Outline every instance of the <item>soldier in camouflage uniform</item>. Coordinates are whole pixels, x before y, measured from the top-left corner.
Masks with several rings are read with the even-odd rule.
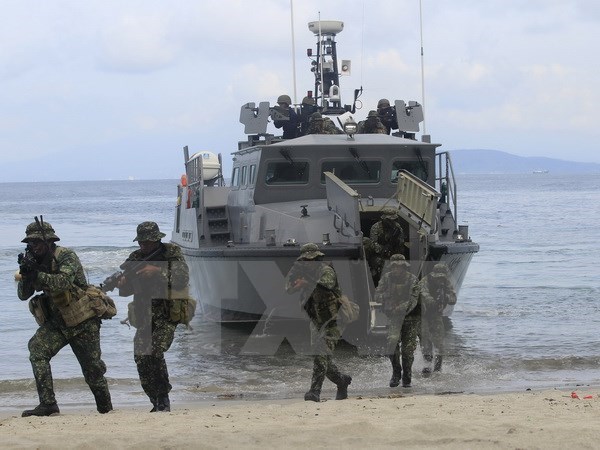
[[[384,263],[390,259],[391,255],[396,254],[403,254],[405,250],[404,241],[404,234],[402,226],[399,220],[400,217],[397,209],[387,207],[382,210],[381,220],[372,225],[369,236],[373,253],[372,260],[374,265],[371,269],[374,274],[373,278],[376,286],[379,280]]]
[[[343,131],[336,127],[332,120],[327,117],[323,117],[321,113],[315,112],[310,115],[308,128],[307,129],[306,134],[343,134]]]
[[[381,123],[383,124],[386,129],[386,134],[390,134],[393,129],[398,129],[398,125],[396,116],[394,108],[390,104],[388,99],[383,98],[378,101],[377,108],[377,112],[380,118]]]
[[[421,347],[425,361],[429,363],[433,360],[433,350],[436,350],[434,365],[434,371],[441,371],[444,351],[445,328],[444,324],[443,313],[446,306],[456,304],[457,298],[455,289],[451,280],[449,271],[446,265],[442,263],[436,263],[431,272],[420,281],[420,298],[422,322]],[[429,364],[422,370],[424,374],[432,373]]]
[[[379,114],[374,110],[368,112],[367,119],[359,122],[357,132],[359,134],[388,134],[387,128],[383,124],[380,119]]]
[[[22,300],[27,300],[37,291],[44,291],[30,300],[30,307],[40,325],[28,344],[31,362],[36,383],[40,404],[33,409],[24,411],[22,416],[48,416],[59,411],[54,392],[50,360],[66,345],[70,346],[80,365],[86,382],[94,395],[98,412],[106,413],[112,410],[111,398],[105,377],[106,367],[101,358],[100,335],[101,321],[87,305],[82,305],[79,300],[81,293],[88,285],[79,259],[75,252],[69,249],[57,246],[55,242],[60,240],[50,223],[35,221],[26,227],[26,237],[21,241],[27,244],[26,258],[20,257],[20,273],[18,285],[18,297]],[[78,323],[67,326],[62,314],[68,315]]]
[[[332,360],[332,354],[341,336],[340,330],[336,320],[340,304],[341,291],[339,287],[336,274],[331,264],[323,261],[324,255],[315,243],[309,243],[301,246],[301,254],[287,276],[286,283],[286,292],[293,293],[300,290],[303,307],[311,321],[311,334],[315,352],[312,379],[310,390],[305,394],[304,400],[319,402],[321,389],[325,377],[337,385],[336,400],[342,400],[347,398],[347,389],[353,379],[348,375],[342,374]]]
[[[376,301],[382,304],[384,312],[388,319],[388,326],[387,347],[393,371],[389,386],[394,387],[399,385],[401,378],[403,387],[411,386],[412,366],[417,343],[418,329],[420,325],[420,317],[414,312],[418,305],[419,297],[419,283],[417,278],[408,271],[409,265],[403,255],[396,254],[391,257],[378,285],[375,296]],[[400,363],[400,353],[402,357],[402,363]]]
[[[136,271],[136,276],[123,276],[119,281],[119,295],[124,297],[134,295],[133,306],[129,317],[131,324],[137,328],[134,338],[134,356],[142,387],[153,405],[151,412],[162,411],[170,411],[169,393],[171,389],[167,367],[164,355],[173,342],[177,322],[171,320],[170,308],[172,304],[169,299],[174,298],[173,291],[178,290],[187,291],[189,279],[189,270],[178,245],[160,242],[164,235],[155,222],[143,222],[137,226],[137,234],[134,240],[139,242],[140,249],[131,253],[121,268],[126,269],[128,262],[142,261],[153,255],[142,268]]]

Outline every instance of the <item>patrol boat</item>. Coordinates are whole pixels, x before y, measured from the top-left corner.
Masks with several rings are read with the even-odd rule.
[[[405,236],[405,255],[416,275],[423,275],[427,265],[440,261],[447,263],[458,293],[473,256],[480,247],[469,238],[468,225],[458,225],[457,191],[450,154],[437,150],[440,144],[431,143],[428,135],[416,137],[423,119],[422,105],[396,99],[388,112],[396,125],[393,134],[356,134],[357,125],[353,118],[358,90],[353,105],[342,105],[340,95],[336,37],[343,29],[343,21],[317,21],[308,24],[317,39],[316,54],[308,51],[315,80],[315,105],[303,105],[299,113],[300,119],[316,111],[338,122],[345,129],[343,134],[313,134],[285,140],[267,132],[268,121],[288,119],[267,102],[243,104],[239,117],[247,137],[233,154],[233,168],[229,185],[225,185],[221,167],[221,157],[209,152],[190,153],[184,146],[185,172],[179,185],[172,241],[180,245],[190,267],[191,286],[205,319],[221,322],[266,322],[304,318],[297,299],[284,292],[285,277],[304,243],[317,242],[326,259],[333,262],[342,291],[360,306],[360,318],[349,327],[344,334],[362,337],[385,329],[385,318],[374,301],[375,286],[366,256],[364,243],[372,225],[379,220],[383,209],[392,207],[398,212]],[[453,312],[449,306],[444,314]]]

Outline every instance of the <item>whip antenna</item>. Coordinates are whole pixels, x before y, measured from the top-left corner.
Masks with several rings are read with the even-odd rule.
[[[297,97],[296,74],[295,51],[295,44],[294,21],[293,0],[290,0],[290,7],[291,15],[290,13],[291,25],[291,33],[292,41],[291,39],[292,49],[292,59],[293,81],[293,88],[294,104],[297,104]]]
[[[420,39],[421,61],[421,72],[422,94],[422,101],[423,123],[423,135],[427,134],[426,128],[425,113],[425,97],[424,74],[424,58],[423,35],[423,31],[422,8],[422,2],[423,1],[419,0],[420,25]]]

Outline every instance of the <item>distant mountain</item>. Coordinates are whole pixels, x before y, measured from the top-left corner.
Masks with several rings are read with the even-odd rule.
[[[600,172],[600,164],[568,161],[543,157],[523,157],[496,150],[473,149],[475,150],[452,150],[450,151],[455,173],[531,173],[535,171],[547,171],[551,173],[581,173]]]

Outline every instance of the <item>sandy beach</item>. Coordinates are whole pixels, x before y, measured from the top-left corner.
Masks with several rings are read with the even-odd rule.
[[[178,448],[387,448],[395,447],[412,448],[597,448],[600,440],[600,405],[597,390],[584,389],[575,393],[556,390],[486,395],[464,394],[442,395],[424,395],[396,394],[386,398],[352,397],[344,401],[330,400],[318,403],[295,400],[244,402],[217,401],[205,404],[173,405],[173,412],[149,414],[148,408],[118,408],[107,415],[100,415],[91,409],[63,410],[59,415],[41,418],[21,418],[19,411],[0,420],[0,434],[3,448],[86,448],[137,448],[141,449]]]

